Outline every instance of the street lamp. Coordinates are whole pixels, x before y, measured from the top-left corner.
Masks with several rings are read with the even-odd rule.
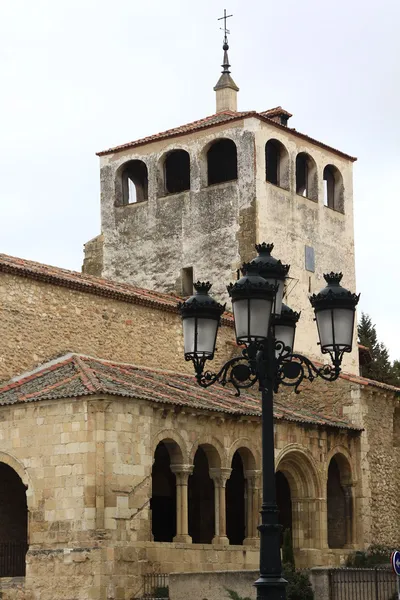
[[[263,499],[261,511],[260,538],[260,578],[255,582],[258,600],[286,600],[286,582],[283,577],[280,553],[280,530],[275,485],[273,403],[273,397],[280,385],[293,386],[296,393],[301,382],[305,379],[312,381],[317,377],[333,382],[339,377],[343,353],[351,352],[354,327],[355,309],[360,297],[340,286],[342,274],[332,272],[323,276],[328,284],[321,292],[310,297],[310,302],[314,309],[322,353],[329,354],[332,364],[316,366],[306,357],[293,351],[296,323],[301,315],[282,303],[284,284],[289,270],[288,266],[271,256],[273,245],[262,244],[255,246],[259,256],[242,267],[243,277],[227,288],[232,301],[236,340],[243,348],[241,355],[226,362],[218,373],[203,370],[207,361],[214,358],[217,330],[225,307],[214,300],[208,294],[212,284],[199,282],[195,284],[196,294],[179,305],[183,321],[185,360],[193,362],[197,381],[201,387],[207,387],[217,382],[223,385],[232,384],[238,397],[241,389],[250,388],[257,382],[262,393],[262,481]]]

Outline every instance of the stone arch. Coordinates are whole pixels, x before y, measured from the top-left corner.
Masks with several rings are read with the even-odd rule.
[[[354,484],[352,472],[351,460],[348,452],[343,448],[336,447],[330,454],[327,464],[326,485],[327,507],[327,539],[329,548],[342,548],[351,546],[354,539],[354,523],[355,505]]]
[[[231,463],[234,455],[236,451],[240,451],[243,462],[244,469],[247,471],[261,470],[261,459],[259,451],[253,447],[249,439],[247,438],[240,438],[235,441],[230,447],[227,453],[227,465],[228,467]]]
[[[142,202],[148,200],[148,171],[146,163],[142,160],[138,159],[133,159],[125,162],[118,167],[115,178],[115,205],[127,205]]]
[[[204,436],[193,444],[189,454],[189,464],[193,464],[195,455],[199,447],[202,447],[208,458],[210,468],[215,469],[219,469],[227,466],[226,453],[223,444],[216,438],[212,436]]]
[[[296,444],[291,444],[282,451],[277,459],[276,473],[280,472],[285,476],[290,488],[292,512],[292,536],[294,549],[298,551],[302,548],[321,548],[321,521],[322,507],[321,480],[313,457],[306,449]]]
[[[16,577],[25,575],[25,559],[28,548],[28,522],[27,485],[21,476],[25,475],[25,470],[20,468],[20,463],[8,455],[2,454],[6,461],[0,461],[0,551],[0,577]]]
[[[36,498],[34,488],[30,477],[22,462],[7,453],[0,451],[0,463],[3,463],[11,467],[18,475],[26,488],[26,492],[28,511],[32,511],[36,506]]]
[[[202,155],[205,155],[207,167],[207,186],[230,181],[237,180],[238,176],[238,165],[237,148],[236,144],[231,138],[223,137],[209,142],[202,152]]]
[[[289,154],[287,149],[283,143],[276,139],[272,138],[267,141],[265,148],[265,163],[266,181],[287,190],[290,188],[289,175]]]
[[[172,194],[190,190],[190,174],[191,164],[189,152],[181,148],[180,148],[170,150],[163,154],[160,160],[160,164],[163,172],[163,192],[167,194]]]
[[[297,194],[315,201],[318,201],[318,185],[317,166],[313,157],[306,152],[301,152],[296,155],[295,168],[296,192]]]
[[[331,164],[325,166],[323,173],[324,195],[324,205],[334,210],[344,213],[344,191],[343,178],[341,173],[337,167]]]
[[[242,438],[235,441],[230,448],[228,452],[228,466],[231,470],[230,476],[226,483],[226,530],[228,539],[230,544],[243,544],[245,538],[255,538],[255,521],[257,517],[256,492],[257,467],[260,461],[256,459],[257,452],[250,448],[250,444],[248,438]]]
[[[173,470],[173,464],[182,465],[183,455],[177,443],[168,436],[159,441],[153,453],[154,460],[151,473],[152,481],[152,489],[150,505],[151,513],[151,529],[154,541],[163,542],[172,542],[176,533],[177,517],[177,495],[176,476]]]
[[[152,444],[152,453],[153,455],[159,443],[161,442],[165,443],[168,449],[171,461],[171,465],[182,464],[189,464],[189,459],[186,444],[182,436],[177,431],[169,429],[161,430],[153,439]]]

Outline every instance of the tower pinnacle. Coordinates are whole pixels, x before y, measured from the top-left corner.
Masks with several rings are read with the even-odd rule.
[[[216,112],[232,111],[237,112],[237,93],[239,89],[230,75],[230,67],[228,55],[229,46],[228,41],[228,34],[230,33],[226,26],[226,20],[234,15],[226,15],[226,9],[224,9],[224,16],[217,20],[224,20],[224,30],[223,51],[224,51],[222,69],[222,73],[214,89],[216,93]]]

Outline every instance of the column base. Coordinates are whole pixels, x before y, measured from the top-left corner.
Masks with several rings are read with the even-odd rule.
[[[215,545],[229,545],[229,540],[227,536],[214,536],[214,537],[212,540],[212,544]]]
[[[259,547],[260,545],[260,539],[257,537],[248,537],[244,539],[243,544],[243,545],[248,546],[254,546]]]
[[[192,543],[192,539],[191,536],[183,534],[179,534],[181,535],[177,535],[173,538],[173,542],[176,543]]]

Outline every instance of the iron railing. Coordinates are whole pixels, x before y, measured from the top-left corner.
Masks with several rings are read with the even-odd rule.
[[[361,569],[343,568],[338,569],[332,569],[329,571],[330,589],[330,600],[397,600],[397,582],[396,577],[390,568],[365,568]]]
[[[12,577],[25,576],[25,559],[28,548],[27,544],[23,542],[8,542],[6,543],[0,543],[0,577]]]
[[[150,600],[169,599],[168,586],[168,574],[158,573],[152,573],[143,575],[143,599]]]

